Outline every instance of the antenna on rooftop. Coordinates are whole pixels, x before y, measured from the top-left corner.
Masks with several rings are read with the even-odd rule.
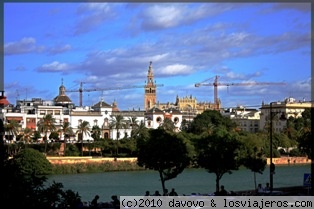
[[[19,97],[20,95],[18,90],[16,90],[16,100],[19,100]]]

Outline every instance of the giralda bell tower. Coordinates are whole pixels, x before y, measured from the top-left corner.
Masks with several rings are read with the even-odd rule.
[[[154,81],[154,77],[152,67],[152,62],[150,62],[149,68],[148,70],[147,79],[145,87],[144,105],[145,110],[149,110],[149,109],[153,108],[156,103],[156,85]]]

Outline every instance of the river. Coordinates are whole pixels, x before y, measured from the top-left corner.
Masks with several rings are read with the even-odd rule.
[[[120,171],[118,172],[90,173],[77,174],[57,175],[48,176],[48,180],[47,183],[49,184],[53,181],[62,183],[65,189],[70,189],[76,192],[78,192],[84,201],[91,201],[97,193],[100,197],[100,201],[106,201],[110,200],[111,195],[115,194],[119,196],[132,196],[143,195],[147,189],[152,195],[156,189],[157,190],[162,191],[161,183],[159,179],[159,175],[157,171]],[[186,169],[174,179],[165,182],[168,189],[175,188],[179,195],[195,193],[207,194],[215,192],[215,175],[203,169]],[[304,174],[312,172],[310,163],[305,165],[289,165],[277,166],[273,178],[273,188],[295,186],[302,186]],[[224,174],[220,182],[220,184],[225,186],[226,190],[231,191],[237,191],[254,189],[254,173],[249,170],[241,167],[239,170],[235,171],[231,174]],[[256,174],[257,183],[261,183],[264,187],[267,181],[269,183],[269,167],[267,167],[262,174]]]

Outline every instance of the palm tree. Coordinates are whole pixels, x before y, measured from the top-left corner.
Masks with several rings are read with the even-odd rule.
[[[8,123],[6,123],[4,127],[5,131],[6,132],[7,132],[9,136],[9,140],[11,140],[11,136],[13,136],[12,139],[16,136],[17,136],[18,132],[19,124],[16,120],[12,120]]]
[[[64,154],[65,156],[66,145],[68,137],[74,134],[72,127],[71,127],[69,122],[63,122],[63,123],[60,129],[59,130],[59,131],[62,137],[62,134],[64,134]]]
[[[204,135],[212,135],[215,128],[215,125],[213,123],[209,122],[208,124],[203,127],[202,126],[202,130]]]
[[[116,155],[118,155],[118,142],[120,135],[119,129],[120,131],[121,127],[122,129],[124,125],[123,116],[121,115],[115,115],[117,116],[112,116],[111,122],[110,125],[111,127],[116,129],[117,133],[116,146]]]
[[[81,154],[83,157],[83,141],[84,135],[90,136],[90,125],[88,121],[83,121],[82,123],[78,125],[78,129],[77,133],[80,134],[81,138]]]
[[[169,118],[165,118],[163,122],[160,126],[161,127],[165,130],[167,131],[174,132],[175,128],[174,122],[170,119]]]
[[[22,136],[23,141],[26,141],[24,142],[28,143],[30,142],[30,138],[33,133],[33,130],[29,128],[25,128],[23,132],[23,138]]]
[[[94,125],[92,128],[92,136],[95,140],[99,140],[101,135],[101,130],[99,126],[98,125]]]
[[[131,126],[131,130],[132,128],[131,133],[131,138],[134,138],[135,131],[139,126],[138,121],[136,117],[131,117],[130,119],[129,117],[129,122]]]
[[[130,136],[133,138],[144,138],[146,139],[149,135],[148,130],[149,130],[145,125],[144,121],[141,121],[137,126],[137,127],[132,130],[133,134]]]
[[[56,130],[56,121],[52,114],[47,114],[38,122],[37,127],[38,125],[38,130],[40,130],[40,132],[45,134],[44,141],[45,139],[45,155],[47,151],[48,133]]]

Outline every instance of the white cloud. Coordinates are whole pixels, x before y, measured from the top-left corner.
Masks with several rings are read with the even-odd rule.
[[[174,65],[169,65],[159,70],[158,70],[161,74],[170,75],[174,75],[191,74],[193,72],[193,68],[190,66],[185,65],[181,64],[172,64]]]
[[[58,45],[49,49],[49,53],[54,55],[57,54],[63,53],[71,50],[72,48],[73,47],[69,44],[64,44],[66,45]]]
[[[68,64],[64,63],[61,63],[57,61],[53,61],[52,63],[44,64],[40,67],[37,70],[41,72],[66,72],[70,68]]]
[[[7,55],[21,54],[28,53],[36,52],[40,52],[44,50],[44,47],[36,45],[36,39],[32,37],[25,37],[20,40],[15,42],[4,43],[4,54]]]
[[[144,11],[145,20],[144,18],[143,24],[144,28],[147,27],[167,28],[175,26],[179,24],[183,14],[182,7],[178,7],[166,5],[155,5],[151,7]]]
[[[89,3],[87,4],[82,4],[79,8],[78,7],[77,14],[79,14],[78,20],[79,19],[74,28],[74,34],[77,35],[89,32],[102,24],[107,21],[111,20],[115,15],[114,11],[111,9],[111,5],[106,3]]]

